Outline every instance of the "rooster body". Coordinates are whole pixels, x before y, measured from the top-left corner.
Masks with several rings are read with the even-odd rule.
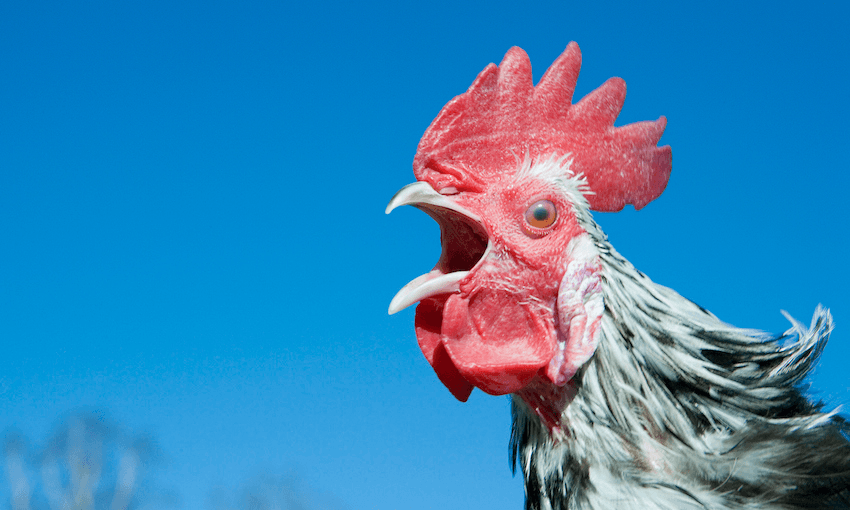
[[[792,319],[792,328],[779,338],[731,326],[675,292],[651,281],[615,251],[589,211],[617,211],[629,203],[640,209],[663,192],[671,170],[671,147],[657,147],[666,119],[613,128],[625,96],[625,84],[615,77],[574,105],[571,100],[580,65],[579,47],[572,42],[534,88],[527,55],[514,47],[499,66],[487,66],[467,92],[451,101],[425,132],[413,164],[417,182],[399,191],[386,210],[409,203],[425,211],[440,224],[443,250],[435,269],[405,285],[390,305],[391,313],[417,302],[416,332],[420,347],[442,382],[463,402],[475,387],[493,395],[512,394],[513,426],[511,445],[513,465],[519,464],[525,480],[526,509],[711,509],[755,509],[850,508],[850,428],[834,413],[823,413],[798,388],[816,361],[833,327],[829,311],[817,308],[810,329]]]

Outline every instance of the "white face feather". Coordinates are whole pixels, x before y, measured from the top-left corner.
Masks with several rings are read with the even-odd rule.
[[[530,179],[537,179],[555,185],[562,190],[574,207],[589,210],[589,205],[585,196],[595,194],[589,187],[587,180],[583,174],[572,171],[573,158],[570,153],[560,157],[553,155],[546,159],[539,161],[534,161],[528,157],[520,164],[515,175],[517,180]]]

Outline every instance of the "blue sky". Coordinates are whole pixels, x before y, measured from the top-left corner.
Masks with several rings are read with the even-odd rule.
[[[530,7],[506,2],[431,2],[414,7],[386,2],[72,2],[7,0],[0,4],[0,208],[0,428],[18,428],[36,449],[68,412],[82,408],[104,408],[116,424],[155,437],[165,460],[148,474],[158,488],[175,493],[177,508],[202,508],[216,486],[227,494],[264,472],[297,479],[303,499],[317,508],[386,509],[521,508],[523,488],[508,470],[509,399],[474,393],[467,404],[458,403],[439,382],[415,345],[412,309],[388,318],[388,301],[404,283],[432,267],[439,253],[438,229],[426,215],[412,209],[382,214],[389,197],[413,178],[410,166],[420,135],[445,103],[469,86],[479,71],[516,45],[528,51],[536,80],[572,39],[579,43],[584,57],[575,100],[617,74],[630,88],[619,124],[668,116],[663,143],[673,145],[673,173],[666,193],[643,210],[595,215],[615,247],[641,270],[736,325],[780,332],[788,327],[780,308],[807,323],[818,302],[832,308],[838,326],[813,379],[814,395],[832,405],[850,402],[845,362],[850,353],[850,232],[847,208],[850,103],[844,91],[850,75],[849,9],[822,3],[652,3],[539,2]],[[8,502],[8,487],[2,481],[0,496]]]

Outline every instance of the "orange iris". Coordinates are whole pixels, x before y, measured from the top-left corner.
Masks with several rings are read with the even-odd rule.
[[[539,200],[529,207],[525,214],[525,220],[529,226],[539,229],[545,229],[553,225],[557,217],[555,205],[550,200]]]

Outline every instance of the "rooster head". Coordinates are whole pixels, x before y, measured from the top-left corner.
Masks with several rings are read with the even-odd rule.
[[[582,58],[577,44],[572,42],[534,87],[530,63],[523,49],[511,48],[499,66],[489,64],[466,92],[447,103],[420,140],[413,166],[417,181],[400,190],[387,206],[387,212],[401,205],[412,205],[431,215],[440,225],[442,253],[434,269],[408,283],[391,301],[390,314],[417,302],[415,329],[421,349],[439,377],[456,398],[465,402],[474,387],[495,395],[518,392],[538,377],[562,388],[595,352],[604,305],[601,283],[603,277],[596,246],[585,230],[590,210],[617,211],[630,204],[639,209],[662,194],[671,172],[671,148],[656,146],[667,124],[664,118],[614,128],[625,97],[625,82],[614,77],[575,104],[571,102]]]

